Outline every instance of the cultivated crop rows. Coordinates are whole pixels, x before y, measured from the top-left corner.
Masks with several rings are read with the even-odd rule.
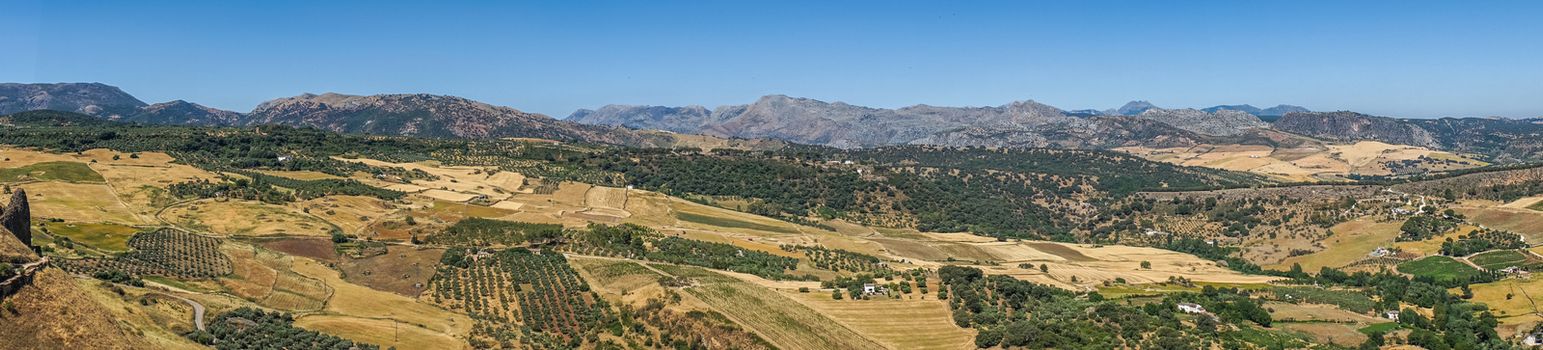
[[[219,239],[184,232],[172,229],[163,229],[155,231],[137,234],[127,242],[132,251],[112,258],[95,258],[64,260],[59,264],[66,270],[74,273],[91,274],[98,272],[116,270],[135,275],[155,275],[187,279],[211,278],[232,273],[232,264],[230,259],[219,252]]]
[[[589,287],[569,265],[562,255],[554,252],[534,253],[525,249],[510,249],[492,253],[485,252],[466,254],[466,260],[473,260],[463,268],[448,263],[436,274],[430,296],[433,300],[450,307],[462,310],[479,321],[478,335],[490,337],[501,343],[511,342],[516,334],[511,326],[516,322],[527,327],[534,332],[559,337],[571,343],[577,342],[585,336],[593,333],[608,315],[607,307],[600,298],[589,291]]]

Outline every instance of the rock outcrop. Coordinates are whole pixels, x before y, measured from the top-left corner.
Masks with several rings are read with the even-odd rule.
[[[1385,117],[1374,116],[1344,111],[1339,112],[1289,113],[1274,123],[1275,129],[1333,141],[1354,141],[1369,140],[1397,144],[1436,148],[1441,148],[1435,137],[1428,131],[1409,121]]]
[[[0,210],[0,226],[12,234],[25,245],[31,246],[31,220],[30,209],[26,194],[24,189],[16,189],[6,206]]]
[[[136,113],[147,104],[118,88],[99,83],[22,84],[18,83],[0,83],[0,114],[8,114],[33,110],[54,110],[74,112],[106,118],[125,117]]]

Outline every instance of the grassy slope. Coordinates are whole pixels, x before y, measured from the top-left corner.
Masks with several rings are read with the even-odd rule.
[[[48,181],[53,180],[71,182],[85,182],[100,183],[105,181],[101,175],[83,163],[62,161],[54,161],[32,164],[14,168],[0,168],[0,182],[14,182],[28,180]]]
[[[685,290],[748,328],[755,330],[769,341],[784,349],[884,349],[884,346],[777,292],[704,269],[670,265],[655,265],[660,269],[678,276],[687,276],[702,284]]]
[[[1432,256],[1403,263],[1398,266],[1398,271],[1417,276],[1428,276],[1440,280],[1453,279],[1478,273],[1480,271],[1475,268],[1449,257],[1441,256]]]

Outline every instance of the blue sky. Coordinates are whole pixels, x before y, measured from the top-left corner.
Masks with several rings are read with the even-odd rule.
[[[245,112],[261,101],[305,92],[378,93],[420,92],[456,95],[559,117],[609,103],[710,106],[747,103],[764,94],[782,94],[879,107],[925,104],[955,106],[999,105],[1029,98],[1067,109],[1111,108],[1137,98],[1167,107],[1201,107],[1219,104],[1297,104],[1320,110],[1349,110],[1403,117],[1474,116],[1543,117],[1543,2],[1303,1],[1042,1],[781,1],[435,2],[359,1],[73,1],[11,0],[0,6],[0,82],[93,81],[116,85],[150,103],[180,99]]]

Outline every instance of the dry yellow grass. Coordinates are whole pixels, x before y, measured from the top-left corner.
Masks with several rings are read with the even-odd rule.
[[[1105,281],[1123,279],[1132,284],[1164,282],[1170,277],[1182,277],[1198,282],[1248,284],[1266,283],[1278,279],[1274,277],[1242,274],[1223,267],[1214,262],[1187,254],[1154,248],[1123,246],[1094,246],[1090,245],[1027,241],[1022,244],[1003,246],[997,249],[1020,249],[1037,251],[1033,253],[1016,253],[1020,255],[1041,254],[1055,257],[1035,260],[1006,261],[999,265],[984,268],[988,273],[1010,275],[1016,278],[1078,290],[1089,290]],[[1038,265],[1049,265],[1048,273],[1040,272]],[[1150,268],[1141,268],[1141,262],[1150,262]],[[1023,268],[1018,264],[1031,264],[1035,267]]]
[[[237,243],[227,243],[220,248],[232,260],[233,274],[220,280],[221,284],[232,294],[267,307],[291,312],[320,310],[324,303],[332,292],[321,280],[300,275],[290,270],[295,258],[277,252]]]
[[[450,335],[389,320],[333,315],[307,315],[295,319],[295,326],[318,331],[359,342],[378,345],[383,348],[392,347],[399,349],[462,349],[467,347],[467,343]]]
[[[1409,242],[1398,242],[1393,245],[1404,251],[1419,255],[1425,255],[1438,254],[1440,250],[1440,246],[1449,238],[1455,240],[1461,235],[1467,235],[1478,228],[1470,225],[1461,225],[1456,229],[1441,236],[1436,236],[1426,240]]]
[[[137,217],[136,222],[152,222],[151,213],[174,200],[165,195],[164,187],[173,183],[201,179],[216,179],[217,175],[188,165],[172,163],[174,159],[165,153],[155,152],[140,152],[138,158],[131,158],[130,153],[99,149],[88,150],[79,155],[43,152],[5,147],[0,147],[0,160],[0,168],[15,167],[44,162],[67,161],[84,163],[102,176],[110,187],[107,196],[100,191],[81,192],[98,197],[97,202],[104,203],[113,198],[121,198],[121,204]],[[115,155],[121,156],[118,160],[111,159]]]
[[[1294,264],[1301,264],[1304,271],[1318,272],[1322,267],[1341,267],[1362,259],[1368,258],[1370,253],[1378,247],[1391,247],[1399,233],[1400,221],[1378,222],[1370,218],[1361,218],[1335,225],[1330,229],[1334,234],[1320,243],[1327,248],[1320,251],[1305,255],[1290,257],[1277,264],[1265,266],[1268,268],[1280,270],[1288,269]]]
[[[1330,343],[1341,346],[1349,347],[1357,345],[1365,341],[1368,336],[1356,330],[1359,329],[1349,325],[1334,323],[1283,323],[1274,324],[1276,327],[1305,334],[1313,337],[1316,342],[1326,343]]]
[[[267,236],[276,235],[325,236],[329,235],[332,225],[316,217],[304,213],[297,209],[286,206],[272,205],[256,201],[220,200],[200,200],[182,204],[169,208],[160,214],[160,218],[179,226],[221,235],[234,236]]]
[[[485,195],[495,200],[506,198],[512,194],[521,192],[525,180],[524,176],[516,173],[504,172],[491,167],[449,166],[439,166],[432,163],[396,163],[367,159],[337,159],[356,162],[374,166],[391,167],[420,170],[439,177],[432,180],[413,180],[412,185],[430,189],[436,189],[473,195]],[[380,182],[367,175],[361,174],[354,177],[370,183]]]
[[[702,285],[684,289],[690,294],[781,348],[786,349],[883,349],[885,346],[780,293],[752,284],[721,276],[712,278],[717,273],[697,268],[677,267],[671,271],[690,273],[694,278],[698,275],[708,278],[696,278]]]
[[[972,331],[954,325],[947,304],[935,299],[924,300],[916,299],[880,299],[860,301],[848,300],[833,300],[828,293],[802,293],[783,291],[785,295],[847,326],[856,331],[895,349],[961,349],[973,347],[974,335]]]
[[[293,258],[293,271],[302,275],[320,280],[333,290],[332,297],[327,300],[323,313],[344,315],[362,318],[396,320],[404,327],[419,327],[433,333],[447,334],[456,338],[463,338],[468,334],[473,323],[467,316],[450,312],[438,307],[401,295],[372,289],[343,280],[337,271],[328,268],[313,260],[304,258]]]
[[[26,189],[34,217],[57,218],[79,222],[104,222],[131,225],[137,225],[146,223],[114,195],[112,189],[104,184],[81,184],[57,182],[36,182],[17,185],[14,187]]]
[[[1285,322],[1324,322],[1353,323],[1365,325],[1387,322],[1388,320],[1344,310],[1333,305],[1319,304],[1297,304],[1274,302],[1268,302],[1263,305],[1268,309],[1272,310],[1271,314],[1274,320]]]
[[[314,171],[291,171],[269,170],[260,170],[259,172],[264,174],[288,178],[300,180],[312,180],[335,179],[340,179],[341,177],[335,175]]]
[[[1528,242],[1538,242],[1543,241],[1543,211],[1530,209],[1525,206],[1536,202],[1536,198],[1529,199],[1525,198],[1510,203],[1502,204],[1492,201],[1465,201],[1453,207],[1454,210],[1464,215],[1471,221],[1491,228],[1507,230],[1524,236]]]
[[[1394,161],[1412,160],[1422,157],[1454,161],[1458,164],[1430,164],[1429,170],[1441,171],[1476,167],[1488,164],[1453,154],[1414,146],[1394,145],[1372,141],[1364,141],[1351,144],[1337,145],[1315,144],[1289,149],[1281,149],[1260,145],[1205,145],[1170,148],[1124,147],[1115,149],[1151,160],[1184,165],[1257,173],[1288,181],[1315,181],[1324,176],[1338,176],[1354,173],[1369,175],[1388,175],[1393,174],[1383,163]]]
[[[328,196],[297,203],[298,206],[310,214],[321,218],[341,228],[344,232],[359,233],[374,220],[389,215],[395,211],[392,205],[382,200],[373,197],[353,196]]]
[[[1500,320],[1502,324],[1517,324],[1536,320],[1543,315],[1543,296],[1543,278],[1534,275],[1531,279],[1521,279],[1513,278],[1489,283],[1470,285],[1474,296],[1472,301],[1484,303],[1494,310],[1495,314]]]

